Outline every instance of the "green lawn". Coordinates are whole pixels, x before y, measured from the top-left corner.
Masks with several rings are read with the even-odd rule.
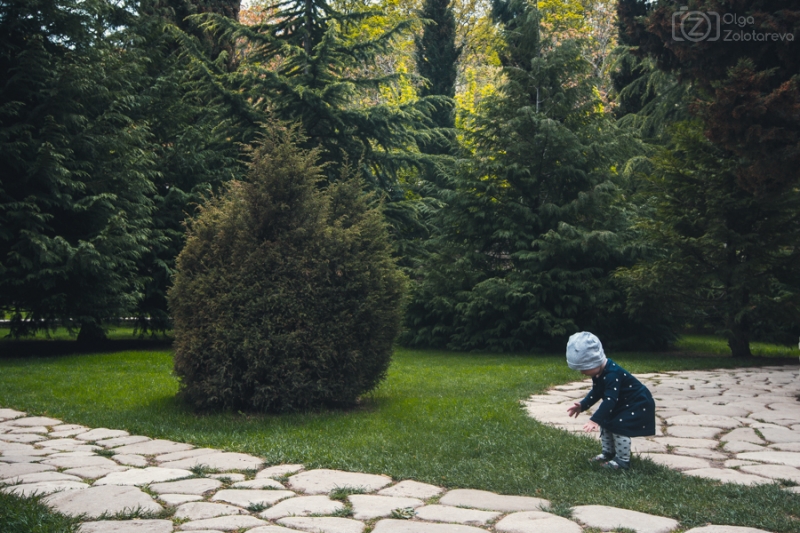
[[[449,487],[477,488],[508,494],[526,494],[547,498],[559,507],[583,504],[602,504],[677,518],[685,528],[711,523],[756,527],[777,532],[799,531],[798,498],[774,485],[752,488],[719,484],[682,475],[650,463],[636,460],[630,472],[607,472],[589,464],[586,458],[598,452],[595,441],[546,427],[528,418],[520,407],[520,400],[555,385],[582,377],[567,368],[562,355],[528,356],[428,352],[399,349],[396,353],[387,380],[355,410],[274,416],[237,413],[193,414],[176,401],[177,381],[171,374],[171,352],[131,352],[0,361],[0,405],[92,426],[124,429],[130,432],[264,456],[269,463],[300,462],[311,468],[323,467],[388,474],[397,479],[413,479]],[[728,357],[680,357],[657,354],[625,353],[611,356],[632,372],[731,367],[737,363]]]

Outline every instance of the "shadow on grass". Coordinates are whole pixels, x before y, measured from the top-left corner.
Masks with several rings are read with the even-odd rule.
[[[79,354],[120,352],[125,351],[146,351],[169,350],[172,346],[172,339],[166,338],[142,338],[140,339],[110,339],[88,343],[75,340],[50,340],[28,339],[19,340],[9,339],[0,339],[0,359],[62,356]]]

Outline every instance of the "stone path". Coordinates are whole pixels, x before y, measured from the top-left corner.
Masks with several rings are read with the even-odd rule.
[[[800,484],[800,369],[796,366],[783,366],[724,370],[670,372],[636,375],[651,391],[656,401],[657,436],[631,439],[634,454],[690,475],[746,485],[762,484],[785,480]],[[530,416],[542,422],[573,432],[580,432],[588,417],[583,414],[577,419],[567,417],[566,409],[576,401],[583,398],[591,388],[591,379],[552,388],[544,395],[536,395],[523,402]],[[785,489],[800,494],[800,485]]]
[[[120,430],[86,427],[0,407],[0,490],[23,495],[44,494],[46,504],[65,514],[86,516],[80,533],[240,533],[362,533],[370,528],[373,533],[581,533],[587,529],[609,531],[625,528],[641,533],[666,533],[680,528],[676,520],[617,508],[590,505],[573,507],[571,520],[548,512],[549,502],[541,498],[504,495],[469,489],[450,490],[411,480],[396,481],[386,476],[323,469],[307,470],[301,465],[265,465],[262,458],[134,435]],[[741,476],[751,476],[762,482],[790,478],[800,471],[800,403],[793,403],[800,377],[795,367],[729,371],[668,373],[643,376],[658,399],[662,435],[637,442],[638,452],[660,462],[703,460],[685,473],[714,477],[704,471],[712,468],[725,481],[743,482]],[[524,402],[533,416],[572,431],[577,428],[566,416],[566,406],[587,390],[586,382],[562,386]],[[769,533],[753,528],[707,525],[683,533]],[[742,450],[732,443],[751,444],[760,448]]]

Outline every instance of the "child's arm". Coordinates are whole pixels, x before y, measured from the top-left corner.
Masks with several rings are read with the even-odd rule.
[[[605,374],[604,379],[605,390],[603,392],[602,402],[590,419],[601,426],[606,425],[618,401],[620,392],[620,374],[616,372]]]

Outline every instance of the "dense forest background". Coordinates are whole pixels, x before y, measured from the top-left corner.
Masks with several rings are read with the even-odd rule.
[[[62,324],[74,329],[82,342],[104,337],[104,327],[120,317],[135,316],[141,333],[171,328],[166,296],[185,236],[185,222],[228,181],[244,179],[249,150],[267,132],[296,123],[303,131],[300,149],[318,149],[327,185],[355,171],[382,202],[396,257],[412,287],[400,341],[406,345],[464,350],[525,351],[560,346],[576,330],[592,330],[612,346],[664,348],[686,327],[725,334],[734,356],[749,356],[753,339],[794,343],[800,329],[800,11],[791,0],[689,1],[694,12],[738,15],[740,40],[675,38],[682,2],[629,0],[290,0],[242,4],[237,0],[8,0],[0,3],[0,305],[17,337]]]

